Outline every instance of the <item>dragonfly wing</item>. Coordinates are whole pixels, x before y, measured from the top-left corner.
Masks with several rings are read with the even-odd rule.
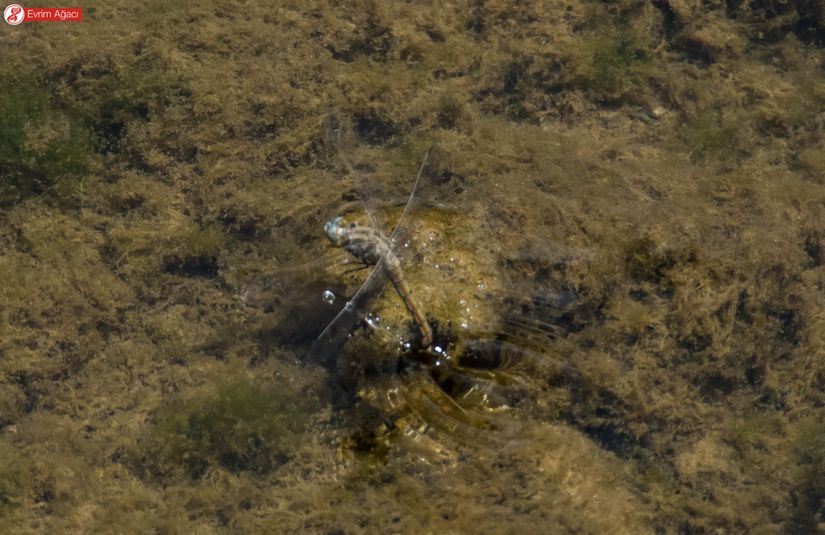
[[[351,333],[368,312],[369,305],[380,293],[386,284],[387,279],[383,258],[371,271],[366,280],[338,314],[327,326],[315,341],[310,348],[307,363],[328,367],[332,366],[335,358]]]
[[[422,178],[423,172],[432,150],[432,145],[427,151],[424,156],[406,204],[390,238],[391,243],[393,242],[401,230],[405,225],[406,221],[410,214],[417,198],[416,194]]]

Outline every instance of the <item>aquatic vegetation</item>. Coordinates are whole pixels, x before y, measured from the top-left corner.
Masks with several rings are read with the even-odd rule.
[[[109,234],[109,255],[116,269],[126,272],[150,273],[160,271],[184,276],[214,278],[217,274],[218,268],[217,259],[225,242],[225,235],[216,227],[202,228],[178,211],[171,209],[158,218],[146,219],[114,229]]]
[[[161,408],[155,416],[148,435],[142,444],[140,463],[136,467],[137,471],[164,478],[181,471],[190,478],[198,478],[211,468],[220,467],[235,472],[268,473],[289,461],[291,453],[299,443],[312,415],[311,403],[296,392],[285,386],[235,378],[224,380],[192,397],[171,401]]]
[[[0,190],[0,201],[7,204],[40,195],[57,206],[77,208],[99,188],[100,155],[123,152],[122,156],[130,165],[146,171],[158,153],[142,145],[149,134],[141,125],[150,120],[151,114],[163,111],[169,116],[181,116],[179,103],[186,100],[188,92],[178,76],[168,72],[150,55],[140,59],[125,67],[119,67],[109,60],[83,58],[52,69],[42,67],[36,75],[21,67],[5,67],[0,74],[0,89],[4,95],[0,108],[0,170],[4,177]],[[191,145],[179,146],[176,138],[162,135],[167,143],[166,152],[181,159],[191,159],[197,154]],[[123,151],[122,139],[130,137],[129,150]]]
[[[105,13],[89,8],[91,24],[32,27],[7,35],[1,110],[0,329],[0,524],[21,532],[499,532],[534,533],[549,525],[562,532],[806,533],[822,528],[819,440],[825,394],[823,289],[823,63],[821,2],[692,2],[460,0],[451,3],[306,0],[234,7],[201,0],[181,5],[112,1]],[[374,302],[380,327],[360,329],[349,341],[335,371],[304,364],[308,348],[331,316],[321,292],[352,296],[365,273],[346,274],[321,234],[322,224],[360,196],[354,174],[366,173],[381,224],[392,229],[421,158],[433,138],[439,146],[427,175],[434,181],[410,232],[416,248],[403,273],[453,363],[434,350],[398,354],[398,342],[413,340],[419,329],[392,289]],[[330,106],[348,114],[365,144],[350,173],[326,138],[322,119]],[[349,404],[329,403],[342,377]],[[250,277],[260,283],[258,295],[244,294]]]
[[[180,107],[186,103],[189,93],[180,75],[171,71],[155,53],[145,53],[127,62],[119,63],[107,56],[98,57],[82,52],[79,57],[53,70],[50,74],[55,99],[64,107],[71,110],[91,133],[94,150],[103,154],[122,153],[129,163],[145,170],[147,156],[140,153],[149,148],[140,146],[147,140],[143,125],[151,121],[153,115],[161,113],[166,114],[171,123],[180,118]],[[164,141],[170,142],[169,149],[175,146],[176,140],[164,137]],[[179,157],[184,158],[183,147],[178,147]]]
[[[797,473],[797,485],[793,492],[796,498],[796,508],[794,516],[788,523],[788,528],[797,532],[810,531],[816,531],[821,525],[825,499],[825,482],[822,477],[825,466],[825,425],[817,418],[811,418],[801,422],[797,429],[794,445],[794,453],[798,464]]]
[[[780,416],[769,411],[753,411],[737,421],[730,431],[730,442],[741,453],[746,453],[751,449],[766,449],[771,439],[780,435],[783,430],[783,421]]]
[[[0,174],[3,178],[0,188],[0,202],[4,204],[15,203],[32,196],[45,194],[48,200],[62,206],[77,207],[85,176],[95,162],[91,135],[78,118],[56,106],[45,81],[24,71],[6,70],[0,71],[0,91],[4,98],[0,102]]]
[[[789,33],[793,33],[804,43],[822,46],[825,42],[825,10],[820,3],[813,1],[804,1],[796,3],[788,3],[781,0],[765,0],[755,4],[737,3],[732,4],[733,13],[747,21],[745,29],[750,37],[756,42],[770,43],[785,38]]]
[[[607,101],[638,100],[640,96],[647,92],[646,86],[648,78],[655,72],[651,63],[649,38],[630,27],[626,28],[612,24],[600,24],[589,32],[584,45],[586,62],[577,67],[579,75],[583,77],[582,85],[595,99]]]
[[[711,161],[727,162],[736,158],[740,153],[739,139],[741,124],[738,119],[729,112],[713,108],[708,108],[700,111],[690,118],[685,125],[684,134],[693,160],[698,162]]]
[[[639,236],[627,240],[624,245],[624,253],[627,273],[634,281],[655,283],[667,287],[667,271],[679,265],[683,265],[693,260],[693,253],[688,250],[675,250],[671,248],[664,247],[656,242],[651,236]]]
[[[24,470],[14,453],[14,448],[7,444],[0,444],[0,519],[5,518],[10,511],[21,505],[22,496],[25,491],[25,477]]]
[[[342,451],[354,455],[368,465],[377,466],[385,465],[390,458],[391,450],[390,446],[392,437],[386,434],[386,429],[378,417],[370,418],[365,417],[365,410],[359,413],[360,427],[344,439],[341,446]]]

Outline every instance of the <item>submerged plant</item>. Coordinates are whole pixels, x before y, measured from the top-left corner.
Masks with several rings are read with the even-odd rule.
[[[288,461],[292,450],[296,449],[311,414],[310,406],[299,394],[281,385],[263,384],[240,379],[225,382],[190,399],[172,401],[158,411],[152,430],[144,445],[144,462],[139,471],[161,476],[173,474],[182,468],[191,478],[200,477],[208,468],[219,466],[234,472],[246,471],[260,474],[269,472]]]
[[[100,76],[86,78],[76,84],[71,94],[78,102],[72,104],[95,133],[95,148],[102,153],[134,152],[146,149],[139,146],[140,137],[130,136],[130,128],[150,120],[153,112],[158,113],[161,109],[169,115],[162,123],[171,123],[178,116],[168,110],[173,104],[186,100],[188,92],[179,76],[170,73],[160,64],[150,59],[123,67],[102,69]],[[174,144],[174,138],[154,140]]]
[[[691,152],[691,158],[695,161],[704,161],[713,160],[721,162],[726,162],[735,158],[739,151],[738,129],[733,118],[717,109],[706,109],[699,112],[688,120],[684,130],[684,134]]]
[[[650,48],[645,37],[630,28],[615,27],[611,25],[599,25],[592,32],[585,42],[586,57],[581,69],[586,89],[598,99],[608,101],[622,100],[637,92],[644,85],[646,78],[652,74]]]
[[[821,520],[825,512],[825,484],[821,475],[825,469],[825,426],[818,417],[801,423],[797,433],[794,445],[794,451],[798,468],[797,479],[797,484],[793,492],[795,496],[796,509],[788,527],[796,533],[816,531],[821,525]]]
[[[90,135],[80,123],[53,105],[49,92],[34,76],[14,71],[2,71],[0,75],[0,91],[3,95],[0,105],[0,175],[3,179],[0,189],[0,203],[9,204],[37,195],[48,194],[50,199],[60,204],[72,204],[79,194],[84,176],[91,166],[93,153]]]

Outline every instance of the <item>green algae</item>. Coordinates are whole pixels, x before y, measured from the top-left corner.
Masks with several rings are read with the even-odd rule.
[[[821,313],[823,189],[821,10],[812,3],[748,3],[518,2],[491,0],[448,5],[308,2],[229,10],[205,0],[180,8],[111,4],[120,16],[104,21],[92,9],[83,33],[56,25],[9,38],[9,57],[39,59],[30,65],[12,61],[0,77],[0,170],[3,175],[0,270],[0,519],[20,532],[376,532],[475,531],[676,533],[813,532],[821,525],[821,427],[825,371]],[[355,334],[345,354],[366,366],[353,372],[354,406],[327,404],[339,375],[298,365],[323,322],[321,290],[359,287],[364,273],[343,276],[322,235],[323,222],[361,193],[323,126],[331,106],[349,117],[364,146],[352,164],[374,184],[376,213],[391,225],[411,180],[430,143],[437,146],[410,236],[416,249],[406,271],[411,288],[441,326],[465,342],[497,336],[531,351],[504,394],[505,407],[462,398],[469,409],[517,423],[517,436],[486,428],[469,440],[458,437],[460,419],[437,409],[438,385],[390,374],[393,354],[379,335]],[[374,304],[395,335],[415,332],[391,288]],[[399,416],[392,389],[408,390],[408,407],[395,431],[382,434]],[[254,298],[246,293],[251,277],[268,291]]]
[[[817,531],[821,526],[822,502],[825,492],[820,475],[825,461],[825,441],[823,441],[823,427],[820,421],[807,418],[800,422],[796,427],[791,448],[796,460],[795,479],[792,491],[795,505],[793,513],[786,526],[786,532],[792,532]]]
[[[707,109],[699,112],[688,120],[685,127],[685,136],[691,157],[699,162],[708,160],[726,162],[736,158],[740,150],[739,142],[741,128],[737,123],[736,119],[718,109]]]
[[[11,510],[20,505],[20,500],[24,490],[24,486],[26,479],[23,467],[19,463],[14,454],[14,448],[4,444],[3,449],[3,462],[0,466],[0,508],[6,511]]]
[[[164,477],[177,468],[193,478],[199,478],[212,466],[219,466],[233,472],[245,471],[263,475],[290,461],[290,453],[300,441],[310,416],[310,405],[295,392],[281,386],[263,385],[241,379],[221,381],[193,398],[169,402],[156,413],[151,430],[147,433],[142,450],[145,457],[138,466],[138,471]]]
[[[6,204],[15,203],[35,195],[46,194],[49,201],[62,205],[76,207],[80,197],[84,176],[92,167],[94,160],[91,134],[78,119],[55,105],[50,92],[38,78],[24,71],[7,70],[0,72],[0,89],[4,96],[0,105],[0,172],[3,176],[0,202]]]
[[[630,27],[615,26],[611,21],[592,29],[584,45],[589,54],[589,61],[581,73],[586,79],[580,83],[598,100],[609,101],[636,100],[647,91],[647,86],[655,71],[652,61],[652,47],[646,35]]]

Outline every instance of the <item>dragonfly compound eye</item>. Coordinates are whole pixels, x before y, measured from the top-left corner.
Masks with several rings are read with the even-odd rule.
[[[329,221],[325,224],[324,229],[326,235],[334,244],[338,244],[339,240],[339,231],[342,218],[343,217],[339,216]]]

